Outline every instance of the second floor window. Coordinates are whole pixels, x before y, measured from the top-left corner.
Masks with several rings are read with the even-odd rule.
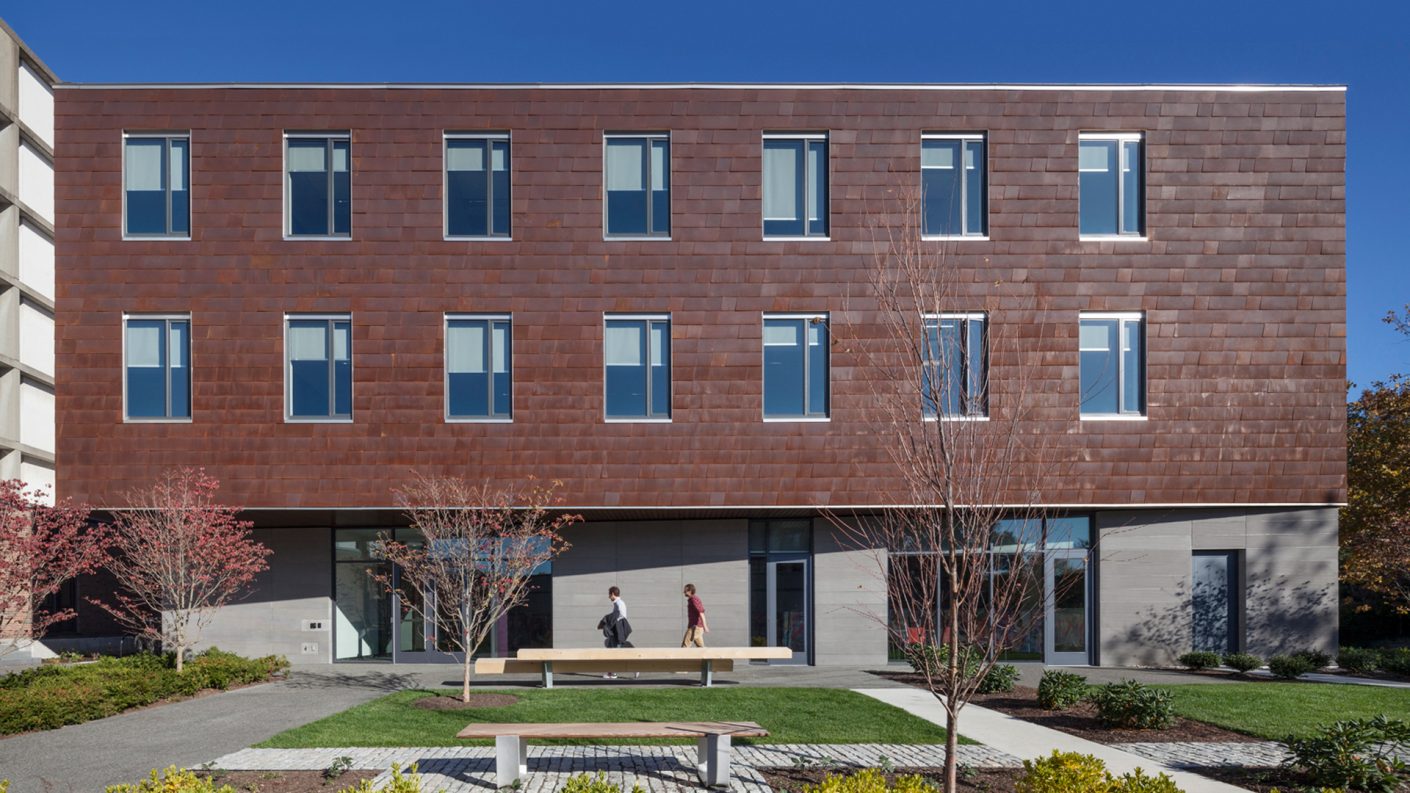
[[[604,346],[605,414],[608,419],[669,419],[671,414],[670,320],[668,316],[631,316],[609,315],[605,321]]]
[[[462,419],[509,420],[512,416],[511,318],[507,316],[481,316],[449,315],[446,319],[446,418]]]
[[[1085,417],[1142,416],[1145,410],[1145,383],[1143,317],[1138,313],[1124,313],[1106,314],[1081,314],[1079,334],[1081,397],[1081,415]]]
[[[941,237],[984,236],[987,232],[987,218],[985,144],[984,135],[928,135],[923,137],[921,154],[922,202],[922,232],[924,236]]]
[[[604,227],[606,236],[642,237],[647,236],[669,237],[671,229],[670,204],[670,165],[669,138],[665,134],[644,136],[612,135],[605,136],[605,186]]]
[[[946,314],[927,316],[924,321],[926,335],[922,352],[924,357],[921,382],[923,411],[926,417],[981,417],[987,415],[987,353],[986,316],[981,313],[967,314]]]
[[[286,233],[292,237],[344,237],[350,235],[350,141],[347,135],[291,135],[286,136]]]
[[[286,318],[286,418],[293,420],[351,420],[352,394],[352,368],[350,319],[347,315],[331,316],[294,315]]]
[[[780,315],[765,317],[763,330],[764,384],[764,418],[769,419],[796,419],[827,418],[829,408],[829,370],[827,315]]]
[[[185,135],[155,135],[127,135],[124,142],[124,234],[133,237],[188,237],[190,232],[189,151],[189,137]]]
[[[445,139],[445,210],[446,236],[475,238],[510,237],[510,142],[507,135],[447,135]]]
[[[132,420],[158,420],[189,419],[191,415],[190,320],[185,316],[132,315],[124,319],[125,418]]]
[[[1144,232],[1144,183],[1142,137],[1141,133],[1093,133],[1081,135],[1079,140],[1080,234],[1086,236],[1141,236]]]
[[[825,134],[807,135],[766,135],[763,144],[763,232],[765,237],[828,237],[828,140]]]

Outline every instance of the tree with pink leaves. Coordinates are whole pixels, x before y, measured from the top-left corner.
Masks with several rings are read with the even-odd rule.
[[[561,532],[581,516],[554,513],[553,508],[562,501],[553,494],[560,482],[545,488],[532,483],[521,489],[497,489],[485,484],[471,484],[457,477],[418,478],[395,494],[419,540],[398,543],[385,534],[379,541],[384,558],[401,568],[397,587],[389,575],[373,576],[398,597],[404,611],[416,614],[428,629],[428,640],[456,650],[463,665],[461,702],[468,702],[473,652],[486,641],[497,622],[514,608],[523,604],[532,588],[531,576],[569,546]]]
[[[252,539],[252,523],[237,518],[241,508],[216,503],[219,482],[200,468],[183,468],[170,471],[151,487],[128,494],[128,507],[116,513],[113,526],[113,558],[108,567],[120,586],[111,601],[95,601],[129,629],[175,653],[177,671],[182,672],[185,651],[199,641],[200,634],[221,607],[247,594],[256,576],[266,569],[270,549]]]
[[[45,610],[45,600],[57,593],[64,583],[80,575],[94,571],[104,560],[109,535],[106,526],[89,525],[90,510],[71,502],[47,503],[47,490],[29,489],[19,480],[0,481],[0,657],[43,637],[51,626],[77,616],[72,609]]]

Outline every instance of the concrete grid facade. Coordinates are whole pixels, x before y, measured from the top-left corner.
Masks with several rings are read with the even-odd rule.
[[[6,26],[0,21],[0,479],[21,479],[33,486],[55,487],[55,386],[54,325],[55,296],[54,97],[55,74]]]
[[[705,596],[714,644],[741,645],[787,634],[807,643],[802,662],[862,665],[886,661],[886,549],[852,547],[824,517],[831,509],[861,515],[896,504],[904,487],[866,415],[880,375],[845,339],[877,339],[886,331],[864,284],[874,221],[900,228],[893,197],[919,180],[924,134],[982,133],[987,145],[985,237],[921,243],[956,266],[958,309],[988,308],[988,321],[1014,330],[1024,346],[989,362],[990,407],[1004,411],[1017,372],[1033,364],[1031,424],[1070,465],[1040,498],[1090,532],[1077,663],[1162,664],[1191,647],[1195,607],[1214,570],[1230,610],[1232,648],[1259,653],[1336,645],[1336,507],[1345,494],[1345,114],[1343,90],[1323,87],[1037,86],[83,86],[61,86],[57,94],[59,439],[61,492],[106,508],[171,465],[201,465],[222,480],[224,497],[245,507],[275,555],[254,596],[218,615],[205,640],[239,652],[282,652],[297,662],[398,654],[394,607],[359,589],[364,537],[403,525],[391,493],[410,473],[455,474],[500,484],[561,479],[566,507],[582,514],[535,618],[556,646],[597,645],[607,586],[622,587],[639,645],[678,645],[685,620],[681,585],[694,582]],[[763,421],[762,316],[821,312],[831,327],[827,421]],[[447,422],[445,318],[460,312],[512,317],[512,421]],[[604,317],[623,314],[670,317],[671,421],[604,421]],[[782,130],[827,135],[829,234],[816,240],[762,237],[761,140]],[[604,233],[605,137],[637,130],[670,137],[670,237],[614,240]],[[500,240],[453,240],[445,233],[446,136],[488,130],[509,141],[512,233]],[[190,415],[174,421],[126,420],[123,323],[141,316],[190,317]],[[124,235],[126,135],[189,135],[189,238],[144,240]],[[1139,420],[1093,421],[1082,415],[1079,319],[1086,311],[1141,315],[1144,405]],[[1092,130],[1140,133],[1143,233],[1122,240],[1079,236],[1079,141]],[[285,320],[301,314],[348,317],[349,417],[327,423],[288,420]],[[327,131],[348,143],[350,233],[343,239],[289,237],[285,154],[289,132]],[[765,552],[755,539],[774,530],[787,541]],[[759,621],[765,591],[775,619]],[[796,614],[774,606],[796,596]]]

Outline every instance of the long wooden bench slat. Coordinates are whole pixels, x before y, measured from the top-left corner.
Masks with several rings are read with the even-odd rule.
[[[648,660],[691,660],[695,661],[714,660],[785,660],[793,658],[793,651],[786,647],[731,647],[709,648],[644,648],[530,648],[520,649],[516,657],[520,660],[545,661],[621,660],[625,659]]]
[[[692,660],[636,660],[627,659],[611,661],[552,661],[554,672],[622,673],[645,672],[694,672],[699,670],[700,662]],[[527,661],[522,659],[500,658],[476,659],[474,666],[474,674],[538,674],[542,672],[543,661]],[[734,668],[733,660],[725,659],[712,661],[714,672],[731,672]]]
[[[769,732],[754,722],[717,722],[699,722],[579,723],[481,723],[471,724],[456,735],[461,739],[502,737],[580,739],[599,738],[667,738],[696,737],[708,735],[729,735],[735,737],[765,737]]]

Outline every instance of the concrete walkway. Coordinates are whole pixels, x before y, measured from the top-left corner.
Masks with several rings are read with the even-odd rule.
[[[1240,793],[1243,789],[1175,768],[1108,745],[1101,744],[1024,721],[1008,715],[973,705],[967,705],[961,713],[960,733],[993,749],[1025,759],[1035,759],[1058,750],[1090,754],[1104,761],[1111,772],[1120,775],[1139,767],[1149,773],[1168,773],[1185,793]],[[945,722],[944,710],[930,693],[913,688],[909,689],[857,689],[858,693],[870,696],[943,726]]]
[[[110,784],[138,781],[152,769],[173,765],[191,767],[264,740],[277,733],[417,683],[393,666],[343,668],[330,674],[297,670],[286,680],[139,710],[60,729],[0,738],[0,778],[11,779],[11,793],[95,793]]]

